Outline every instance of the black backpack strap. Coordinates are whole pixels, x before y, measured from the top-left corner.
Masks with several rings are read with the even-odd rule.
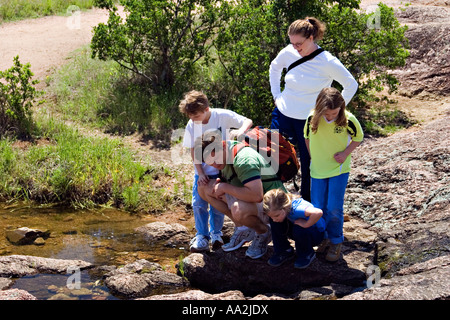
[[[292,69],[307,61],[312,59],[324,51],[326,51],[322,48],[319,48],[315,50],[315,51],[308,55],[303,57],[291,64],[288,68],[286,73],[287,73]]]

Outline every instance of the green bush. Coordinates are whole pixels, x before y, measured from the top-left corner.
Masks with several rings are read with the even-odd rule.
[[[97,5],[110,11],[109,22],[96,26],[92,43],[93,57],[112,60],[146,80],[137,90],[149,92],[153,99],[155,94],[179,93],[178,99],[182,98],[181,89],[203,89],[214,107],[223,107],[232,109],[251,118],[255,124],[266,125],[270,124],[270,114],[274,106],[269,83],[269,66],[280,50],[288,44],[287,28],[294,20],[308,16],[315,16],[327,24],[326,36],[319,44],[341,60],[359,82],[359,88],[350,106],[351,111],[367,106],[368,102],[377,100],[377,93],[387,87],[390,93],[396,90],[399,81],[386,70],[402,66],[408,56],[408,42],[405,36],[406,26],[402,27],[394,16],[393,9],[379,3],[376,13],[380,25],[372,26],[370,22],[374,14],[358,10],[360,1],[352,0],[337,1],[287,0],[243,0],[229,1],[221,0],[209,1],[193,0],[177,2],[173,1],[129,0],[121,1],[128,15],[124,22],[110,0],[96,0]],[[172,113],[172,107],[163,106],[160,111]]]
[[[164,90],[190,81],[192,75],[195,69],[195,63],[201,59],[204,63],[208,63],[212,37],[215,35],[216,29],[224,23],[229,6],[227,1],[213,0],[158,1],[148,0],[122,0],[121,2],[127,15],[125,22],[120,16],[117,9],[111,0],[96,0],[95,5],[109,10],[109,19],[107,24],[101,23],[94,28],[94,33],[91,45],[93,52],[93,56],[103,60],[111,59],[117,62],[123,67],[131,71],[145,79],[154,92],[164,92]]]
[[[32,112],[32,107],[37,98],[41,93],[34,88],[34,85],[38,83],[38,80],[31,80],[33,73],[31,72],[29,63],[22,65],[19,60],[19,56],[14,57],[14,66],[5,71],[0,71],[0,137],[7,135],[25,138],[30,137],[33,125]]]
[[[290,1],[272,0],[263,4],[259,0],[237,1],[231,13],[229,22],[218,34],[218,38],[214,41],[221,62],[237,91],[235,110],[253,119],[255,123],[267,125],[270,123],[270,114],[274,106],[270,91],[269,68],[271,62],[282,48],[288,44],[287,31],[288,27],[294,20],[308,16],[314,16],[326,23],[327,29],[324,40],[318,43],[341,60],[358,82],[360,87],[354,99],[359,106],[363,106],[365,101],[374,100],[374,91],[380,91],[386,84],[392,92],[398,83],[395,78],[386,72],[386,68],[393,68],[404,65],[407,53],[408,42],[404,35],[406,27],[401,27],[394,16],[392,8],[379,4],[380,28],[369,28],[367,21],[373,15],[355,11],[359,6],[359,1],[341,1],[337,3],[333,1]]]

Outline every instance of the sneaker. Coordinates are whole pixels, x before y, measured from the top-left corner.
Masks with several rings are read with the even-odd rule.
[[[267,247],[268,243],[272,240],[271,237],[271,232],[269,228],[269,231],[263,234],[256,234],[255,238],[253,239],[252,243],[249,247],[246,252],[246,256],[247,256],[253,259],[257,259],[263,256],[267,251]]]
[[[287,250],[279,254],[274,253],[270,259],[268,260],[268,264],[272,266],[277,267],[281,265],[285,262],[293,258],[295,255],[294,249],[292,247]]]
[[[209,249],[209,242],[207,238],[205,236],[201,235],[196,235],[190,242],[190,252],[194,252],[192,253],[199,252],[208,251]]]
[[[313,252],[307,256],[299,256],[296,260],[294,264],[294,268],[299,269],[304,269],[308,267],[313,261],[316,257],[316,256],[315,252]]]
[[[223,240],[220,234],[211,234],[211,239],[210,241],[212,245],[212,250],[217,250],[221,248],[224,244]]]
[[[222,249],[226,252],[232,251],[237,249],[239,248],[245,243],[253,240],[253,239],[255,235],[255,231],[249,228],[242,230],[238,230],[236,227],[234,233],[230,239],[230,242],[222,246]]]
[[[339,260],[341,252],[342,244],[343,243],[338,243],[340,244],[330,244],[330,245],[329,249],[325,258],[327,261],[334,262],[338,260]]]

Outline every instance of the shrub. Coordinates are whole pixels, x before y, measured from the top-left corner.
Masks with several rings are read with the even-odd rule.
[[[0,71],[0,137],[7,135],[20,137],[22,138],[31,136],[32,126],[33,128],[32,112],[31,108],[41,92],[36,90],[33,85],[37,84],[39,80],[31,80],[33,73],[31,72],[29,63],[22,65],[19,60],[19,56],[14,57],[14,66],[5,71]]]
[[[125,0],[120,1],[128,15],[124,21],[111,0],[96,0],[95,4],[101,8],[109,9],[109,19],[106,25],[101,23],[94,28],[94,33],[91,45],[93,52],[92,56],[104,60],[111,59],[117,62],[123,67],[147,80],[154,92],[161,92],[178,84],[188,82],[194,71],[196,62],[203,58],[204,63],[208,63],[212,37],[215,33],[218,26],[222,25],[226,16],[228,1],[212,0],[158,1],[148,0]]]
[[[238,91],[235,110],[253,119],[255,123],[267,125],[271,122],[269,116],[274,106],[270,91],[269,72],[270,63],[282,48],[288,44],[286,32],[289,25],[295,20],[309,15],[315,16],[327,24],[327,29],[324,40],[318,44],[340,59],[354,76],[360,86],[354,99],[360,106],[365,101],[372,99],[374,91],[381,91],[384,85],[388,86],[390,91],[395,90],[398,83],[395,78],[386,72],[386,68],[393,68],[403,65],[408,55],[408,42],[404,35],[406,27],[401,27],[394,16],[392,8],[379,4],[380,28],[369,28],[367,21],[373,15],[355,11],[360,6],[358,1],[341,1],[337,4],[332,1],[290,1],[274,0],[263,3],[257,0],[244,1],[240,0],[230,14],[230,21],[219,33],[214,43],[223,66]]]

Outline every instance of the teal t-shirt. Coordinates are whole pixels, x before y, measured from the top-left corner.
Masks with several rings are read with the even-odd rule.
[[[275,172],[268,162],[257,151],[250,147],[243,147],[236,155],[234,158],[228,157],[230,164],[227,164],[222,171],[222,177],[234,186],[242,187],[247,183],[257,179],[261,179],[263,185],[264,193],[270,190],[280,188],[284,191],[286,191],[282,182],[278,179],[271,181],[264,181],[273,178],[278,178]],[[240,142],[232,141],[227,141],[227,155],[233,155],[233,148]]]

